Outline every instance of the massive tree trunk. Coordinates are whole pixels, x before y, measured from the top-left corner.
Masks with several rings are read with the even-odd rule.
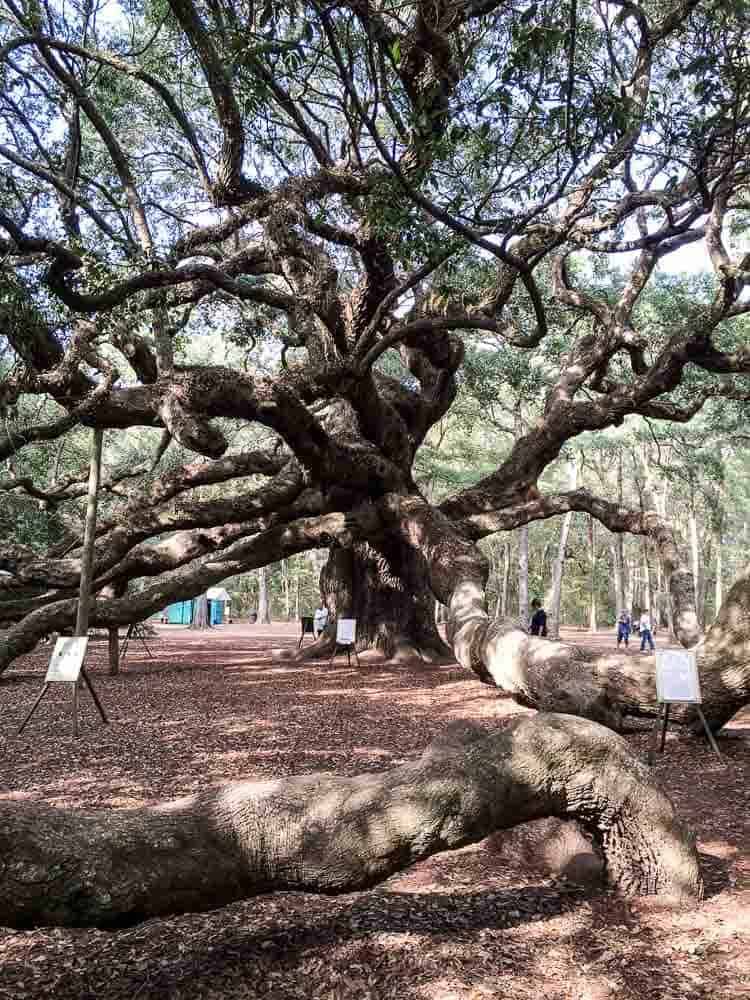
[[[375,650],[387,660],[399,662],[443,662],[453,659],[451,650],[440,637],[435,620],[435,601],[430,590],[428,576],[422,562],[396,540],[382,539],[377,544],[359,543],[349,548],[334,547],[321,574],[321,593],[329,613],[330,626],[326,634],[318,643],[302,649],[298,658],[305,659],[324,655],[332,650],[336,617],[351,617],[357,620],[357,647],[359,651]]]
[[[118,927],[159,915],[211,909],[239,899],[278,890],[341,893],[366,889],[427,856],[480,840],[494,831],[547,816],[578,821],[602,849],[609,883],[625,893],[656,893],[683,899],[700,895],[701,881],[693,839],[677,820],[672,803],[622,739],[594,723],[566,716],[540,715],[489,729],[457,722],[416,760],[385,772],[348,777],[321,774],[228,785],[157,808],[86,813],[19,802],[0,802],[0,924],[22,928],[44,925]]]
[[[352,617],[357,619],[358,649],[375,649],[387,659],[413,661],[416,657],[431,663],[452,659],[451,652],[437,632],[434,615],[434,598],[431,593],[425,569],[411,553],[392,541],[384,541],[375,546],[367,543],[354,545],[352,564]]]

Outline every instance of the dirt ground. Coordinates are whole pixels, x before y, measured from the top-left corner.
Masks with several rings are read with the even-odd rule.
[[[608,893],[584,894],[537,870],[492,841],[431,858],[373,890],[334,898],[283,892],[206,913],[155,920],[121,931],[42,929],[26,933],[0,928],[0,1000],[53,997],[57,1000],[225,1000],[313,998],[323,1000],[486,1000],[492,998],[563,1000],[739,1000],[750,995],[750,710],[735,719],[720,742],[726,767],[705,746],[673,730],[655,770],[698,837],[706,885],[706,900],[684,910],[667,910],[649,900],[624,901]],[[138,643],[130,648],[121,677],[106,676],[105,643],[93,645],[89,669],[112,723],[103,727],[85,694],[81,738],[72,737],[69,692],[61,685],[52,691],[21,738],[15,731],[41,684],[50,648],[19,661],[0,685],[0,798],[44,801],[61,806],[126,808],[182,795],[226,779],[288,775],[325,770],[346,774],[384,769],[414,756],[450,720],[502,721],[523,710],[456,666],[407,671],[371,663],[352,670],[340,656],[334,664],[289,665],[270,659],[270,648],[296,645],[297,626],[227,626],[202,635],[173,625],[160,628],[150,660]],[[635,751],[645,753],[649,729],[640,723],[628,737]],[[566,638],[611,647],[612,633],[592,637],[569,630]]]

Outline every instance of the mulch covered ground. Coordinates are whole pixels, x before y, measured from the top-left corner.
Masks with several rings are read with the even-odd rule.
[[[687,909],[672,912],[648,900],[624,901],[606,893],[585,895],[528,866],[528,858],[501,849],[492,841],[429,859],[371,891],[333,898],[281,892],[212,912],[155,920],[118,932],[46,929],[23,933],[0,928],[0,1000],[53,997],[57,1000],[178,1000],[200,998],[479,1000],[510,997],[520,1000],[673,1000],[737,1000],[750,994],[750,710],[734,721],[720,745],[728,766],[723,767],[705,746],[673,731],[656,770],[698,836],[706,883],[706,900]],[[81,738],[72,738],[68,690],[55,688],[20,739],[14,732],[41,683],[50,649],[18,661],[0,685],[0,798],[42,801],[62,806],[126,808],[182,795],[226,779],[288,775],[327,769],[344,774],[385,769],[414,755],[451,719],[503,720],[522,710],[456,666],[414,671],[372,665],[351,671],[344,663],[292,666],[270,660],[270,647],[296,645],[296,627],[229,626],[206,635],[174,627],[161,628],[152,659],[133,646],[120,678],[106,676],[103,645],[94,649],[89,668],[112,722],[104,728],[85,694]],[[643,726],[628,737],[635,750],[644,753],[649,735]],[[576,642],[588,641],[584,633],[568,634]],[[610,634],[595,641],[609,646]]]

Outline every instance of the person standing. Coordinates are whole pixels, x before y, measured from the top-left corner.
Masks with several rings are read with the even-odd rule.
[[[547,636],[547,618],[546,613],[542,607],[539,598],[534,598],[531,603],[533,614],[530,623],[530,635],[536,635]]]
[[[644,611],[641,615],[639,623],[641,642],[641,653],[645,650],[646,643],[648,642],[652,653],[655,647],[652,634],[652,626],[650,616],[648,612]]]
[[[324,604],[321,601],[321,605],[315,610],[313,618],[313,631],[314,637],[316,640],[324,630],[328,621],[328,611]]]
[[[622,610],[618,619],[617,626],[617,646],[619,648],[623,640],[626,647],[628,646],[632,623],[630,613],[626,610]]]

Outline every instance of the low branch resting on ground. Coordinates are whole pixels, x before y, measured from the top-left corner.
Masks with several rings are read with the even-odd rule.
[[[693,838],[678,822],[671,802],[621,738],[595,723],[564,715],[539,715],[489,729],[458,722],[430,745],[418,760],[381,773],[346,777],[322,774],[229,785],[156,808],[89,813],[55,809],[22,802],[0,802],[0,924],[18,927],[46,925],[117,927],[165,914],[212,909],[238,899],[283,889],[333,894],[363,890],[430,855],[481,840],[494,831],[547,816],[579,821],[603,850],[609,883],[627,894],[655,893],[684,899],[701,895],[701,881]]]

